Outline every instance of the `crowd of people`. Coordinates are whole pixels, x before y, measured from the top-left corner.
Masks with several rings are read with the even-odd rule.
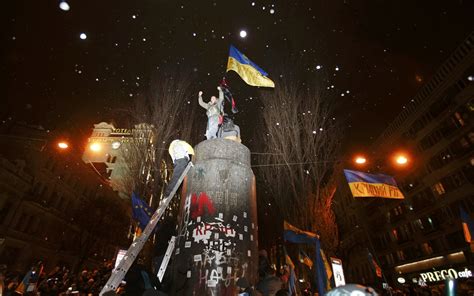
[[[9,271],[4,267],[0,266],[0,296],[33,295],[59,296],[64,295],[98,295],[102,288],[110,277],[113,266],[113,262],[105,262],[102,266],[92,269],[84,269],[76,274],[64,266],[56,266],[51,272],[45,272],[41,261],[24,274]],[[288,285],[289,276],[288,269],[283,268],[277,273],[270,263],[264,250],[259,257],[259,281],[252,285],[245,277],[239,279],[236,283],[237,292],[239,296],[290,296]],[[166,296],[167,287],[160,283],[154,274],[148,270],[139,259],[131,267],[125,277],[122,285],[117,291],[119,295],[159,295]],[[305,296],[314,295],[309,284],[300,288],[300,295]],[[25,284],[24,279],[28,277]]]
[[[102,288],[110,277],[113,266],[113,262],[105,262],[102,266],[91,269],[84,269],[74,274],[68,267],[62,266],[57,266],[49,272],[46,272],[42,262],[38,262],[25,273],[11,272],[4,266],[0,266],[0,295],[5,296],[28,295],[45,295],[49,296],[72,295],[98,295]],[[288,278],[284,273],[278,276],[271,267],[266,256],[260,256],[259,269],[259,282],[252,286],[246,278],[240,278],[236,284],[239,295],[251,296],[262,295],[271,295],[284,296],[289,295],[287,286]],[[148,271],[144,264],[140,261],[133,264],[129,271],[124,279],[124,285],[119,289],[118,294],[127,295],[168,295],[158,290],[163,290],[161,284],[153,273]]]
[[[60,295],[98,295],[102,287],[106,282],[110,276],[113,266],[111,262],[104,262],[104,264],[98,268],[92,269],[85,269],[77,273],[72,273],[67,267],[56,266],[51,272],[45,273],[41,263],[37,264],[24,274],[9,271],[5,268],[0,269],[0,291],[2,296],[27,295],[49,295],[53,296]],[[23,282],[27,275],[29,275],[28,283]]]
[[[56,266],[51,272],[45,272],[41,261],[24,274],[9,272],[5,265],[0,265],[0,296],[33,295],[51,296],[72,295],[98,295],[110,276],[113,268],[113,262],[109,261],[99,267],[91,269],[84,269],[74,274],[65,266]],[[238,279],[236,283],[236,295],[243,296],[290,296],[289,287],[289,270],[284,267],[277,272],[272,268],[265,251],[260,252],[258,269],[259,281],[251,285],[246,277]],[[164,292],[170,288],[159,282],[154,273],[150,272],[140,260],[132,265],[125,278],[122,285],[117,292],[121,295],[141,295],[150,296],[154,295],[163,296],[169,295]],[[362,292],[357,295],[443,295],[442,289],[430,287],[408,287],[404,290],[382,290],[377,294],[374,289],[360,285],[349,284],[329,291],[327,295],[333,296],[340,295],[349,295],[354,291]],[[306,296],[317,295],[309,283],[299,283],[298,295]],[[24,280],[29,275],[26,285]]]

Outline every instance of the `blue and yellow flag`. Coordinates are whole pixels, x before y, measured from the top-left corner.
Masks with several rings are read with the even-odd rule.
[[[331,289],[331,282],[330,280],[333,275],[331,266],[330,265],[324,252],[322,248],[320,251],[326,273],[326,289],[329,290]]]
[[[253,86],[266,87],[270,87],[274,88],[275,86],[274,82],[267,77],[268,73],[251,61],[235,47],[231,45],[229,55],[228,61],[227,68],[226,72],[233,70],[248,84]]]
[[[22,295],[26,293],[30,280],[32,277],[32,272],[30,269],[25,275],[23,279],[18,286],[15,291],[18,294]]]
[[[311,242],[311,239],[316,238],[318,238],[317,234],[316,234],[312,232],[304,231],[292,225],[286,221],[284,221],[284,236],[285,240],[291,241],[295,243],[307,243]]]
[[[137,197],[135,193],[133,191],[132,196],[132,215],[133,219],[137,221],[138,223],[139,228],[143,231],[148,223],[154,211],[141,199]]]
[[[286,248],[284,248],[285,260],[286,265],[288,265],[290,274],[289,276],[288,283],[288,287],[290,295],[294,295],[296,292],[296,277],[294,269],[295,269],[295,266],[291,258],[287,253]]]
[[[474,233],[474,223],[473,221],[462,207],[460,207],[460,214],[465,240],[467,243],[471,243],[473,242],[472,238]]]
[[[314,244],[315,248],[315,265],[316,263],[315,281],[318,287],[318,292],[320,295],[324,295],[326,290],[327,280],[327,275],[322,258],[319,237],[316,233],[304,231],[284,221],[284,240],[293,243],[302,244],[300,243],[310,244]]]
[[[396,199],[405,199],[402,193],[398,187],[394,178],[390,176],[382,174],[372,174],[349,170],[344,170],[345,175],[353,197],[376,197]]]
[[[308,266],[311,270],[313,266],[313,262],[309,257],[304,251],[300,250],[298,257],[299,261],[307,266]]]

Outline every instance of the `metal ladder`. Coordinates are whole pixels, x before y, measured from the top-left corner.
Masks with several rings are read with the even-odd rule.
[[[117,267],[112,270],[112,273],[109,279],[99,294],[100,296],[111,295],[115,295],[115,292],[133,263],[156,226],[161,217],[165,211],[188,172],[193,165],[190,161],[169,195],[162,201],[157,209],[152,216],[149,222],[140,236],[135,239],[120,262]]]
[[[175,246],[176,238],[175,236],[172,236],[169,243],[166,253],[163,259],[158,272],[157,275],[158,278],[161,283],[163,278],[163,277],[167,268],[167,266],[171,257],[173,251]]]

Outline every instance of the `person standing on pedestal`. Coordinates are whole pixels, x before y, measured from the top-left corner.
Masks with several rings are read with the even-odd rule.
[[[172,175],[170,180],[165,191],[164,196],[166,199],[178,181],[180,176],[184,171],[188,164],[190,160],[190,155],[194,155],[194,151],[192,147],[186,142],[181,140],[175,140],[171,142],[168,150],[171,157],[173,161],[174,167]]]
[[[224,94],[220,86],[217,87],[219,94],[219,98],[212,96],[209,102],[205,103],[202,98],[203,91],[199,91],[198,99],[199,105],[207,110],[208,121],[206,132],[206,136],[207,140],[217,138],[217,134],[219,126],[219,118],[221,115],[222,104],[224,99]]]

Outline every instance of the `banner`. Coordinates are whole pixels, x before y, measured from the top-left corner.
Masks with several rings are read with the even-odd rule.
[[[344,275],[342,262],[340,259],[331,257],[331,260],[332,270],[334,274],[334,278],[335,286],[336,287],[342,286],[346,284]]]
[[[382,174],[372,174],[349,170],[344,170],[344,173],[351,191],[353,197],[375,197],[397,199],[405,199],[402,193],[398,187],[394,178],[390,176]]]

